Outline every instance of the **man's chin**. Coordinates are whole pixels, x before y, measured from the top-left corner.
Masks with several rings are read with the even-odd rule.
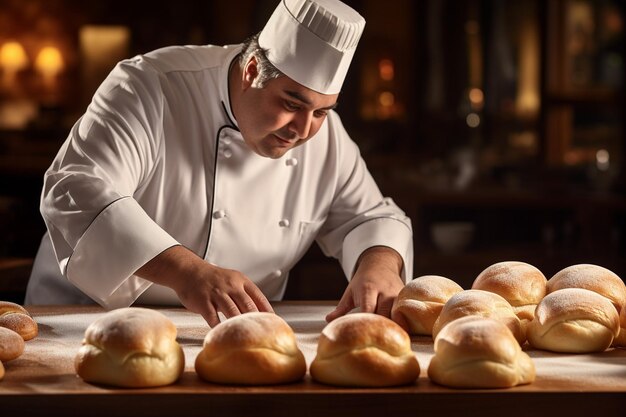
[[[270,155],[266,156],[269,158],[274,159],[279,159],[283,157],[287,151],[288,150],[279,150],[274,153]]]
[[[290,149],[278,148],[271,148],[269,149],[264,149],[260,150],[257,152],[260,156],[272,159],[278,159],[285,155],[285,153]]]

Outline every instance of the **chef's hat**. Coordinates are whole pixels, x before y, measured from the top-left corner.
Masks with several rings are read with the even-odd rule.
[[[364,18],[351,8],[338,0],[281,0],[277,7],[259,36],[259,45],[266,50],[267,58],[280,71],[298,83],[322,94],[335,94],[339,93],[365,24]]]

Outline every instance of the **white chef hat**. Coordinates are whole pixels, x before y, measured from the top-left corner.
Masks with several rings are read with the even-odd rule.
[[[335,94],[339,93],[365,25],[365,19],[354,10],[338,0],[281,0],[277,7],[259,36],[259,45],[266,50],[267,59],[280,71],[298,83],[322,94]]]

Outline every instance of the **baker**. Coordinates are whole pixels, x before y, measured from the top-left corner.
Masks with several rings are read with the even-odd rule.
[[[109,309],[138,304],[181,305],[203,316],[211,327],[219,322],[218,311],[228,317],[251,311],[273,311],[269,301],[282,299],[290,270],[316,239],[325,254],[338,259],[349,283],[337,307],[326,318],[330,321],[355,308],[389,316],[393,300],[412,273],[412,232],[410,220],[394,202],[382,195],[334,109],[365,22],[358,13],[338,0],[282,0],[261,32],[238,46],[171,46],[120,62],[99,88],[84,115],[77,122],[45,175],[40,208],[47,230],[37,255],[26,293],[26,304],[70,304],[96,302]]]

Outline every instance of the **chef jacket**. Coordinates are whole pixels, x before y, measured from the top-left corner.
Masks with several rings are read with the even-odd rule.
[[[317,134],[304,144],[288,151],[281,159],[270,159],[254,153],[244,142],[231,109],[228,87],[229,68],[236,60],[242,45],[223,46],[171,46],[120,62],[99,88],[83,116],[77,121],[45,176],[40,209],[48,230],[34,266],[27,297],[28,302],[54,304],[57,300],[46,289],[63,288],[65,279],[107,309],[128,306],[137,301],[150,304],[181,304],[174,291],[133,275],[139,268],[168,248],[180,243],[216,266],[241,271],[253,281],[271,301],[282,299],[289,271],[316,239],[325,254],[339,259],[346,277],[351,278],[359,255],[369,247],[380,245],[395,249],[404,260],[403,279],[412,277],[413,251],[411,221],[391,199],[383,197],[367,169],[357,147],[345,131],[338,115],[331,110]],[[51,268],[46,259],[55,260],[57,268]]]

